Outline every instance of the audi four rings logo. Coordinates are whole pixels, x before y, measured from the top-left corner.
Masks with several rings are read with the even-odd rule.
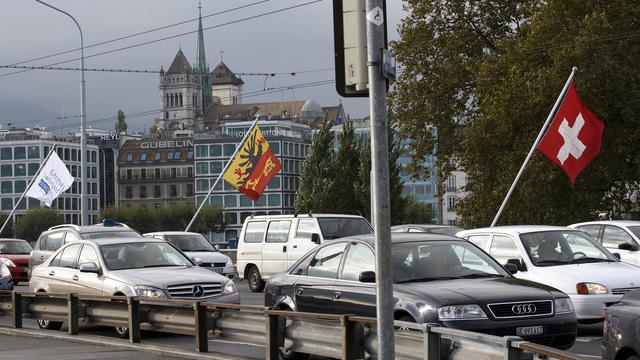
[[[192,293],[194,297],[202,297],[204,294],[204,288],[200,285],[195,285],[192,290]]]
[[[514,314],[519,315],[533,314],[536,313],[537,309],[535,305],[531,304],[517,304],[519,305],[515,305],[511,308]]]

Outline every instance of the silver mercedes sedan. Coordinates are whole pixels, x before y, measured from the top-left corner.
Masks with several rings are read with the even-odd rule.
[[[143,298],[193,300],[221,303],[240,304],[240,297],[233,281],[221,275],[198,266],[170,244],[162,240],[147,238],[142,239],[122,238],[81,240],[63,246],[41,265],[33,268],[29,286],[30,292],[75,293],[82,295],[137,296]],[[63,323],[41,320],[37,322],[41,328],[52,329],[59,329]],[[126,336],[127,328],[116,328],[117,335]]]

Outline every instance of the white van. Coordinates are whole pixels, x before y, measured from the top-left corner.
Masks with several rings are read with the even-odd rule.
[[[254,292],[260,292],[264,287],[264,280],[287,269],[300,258],[309,251],[326,240],[330,240],[348,236],[374,233],[373,229],[363,216],[336,214],[308,214],[306,215],[278,215],[254,216],[246,218],[238,242],[236,265],[239,279],[249,279],[249,289]]]

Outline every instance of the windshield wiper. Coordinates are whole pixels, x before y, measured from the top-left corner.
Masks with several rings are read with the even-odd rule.
[[[394,283],[398,284],[405,283],[420,282],[424,282],[442,280],[446,280],[457,279],[460,277],[428,277],[426,278],[418,278],[403,280],[397,281]]]
[[[571,262],[575,263],[592,262],[614,262],[616,261],[604,258],[584,257],[580,257],[582,258],[575,259]]]
[[[187,266],[185,265],[167,264],[156,264],[154,265],[146,265],[142,267],[145,268],[162,267],[168,267],[183,266]]]
[[[504,275],[499,274],[481,273],[471,273],[473,274],[468,274],[460,276],[460,278],[475,278],[494,277],[499,277],[501,278],[506,276]]]
[[[549,265],[566,264],[570,264],[571,262],[572,261],[560,260],[542,260],[536,262],[536,265]]]

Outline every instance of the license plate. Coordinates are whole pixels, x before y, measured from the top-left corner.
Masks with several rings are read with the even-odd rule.
[[[224,269],[223,267],[212,267],[211,270],[215,272],[222,273]]]
[[[527,336],[538,335],[543,334],[543,326],[530,326],[528,327],[517,327],[516,330],[516,334],[519,336]]]

